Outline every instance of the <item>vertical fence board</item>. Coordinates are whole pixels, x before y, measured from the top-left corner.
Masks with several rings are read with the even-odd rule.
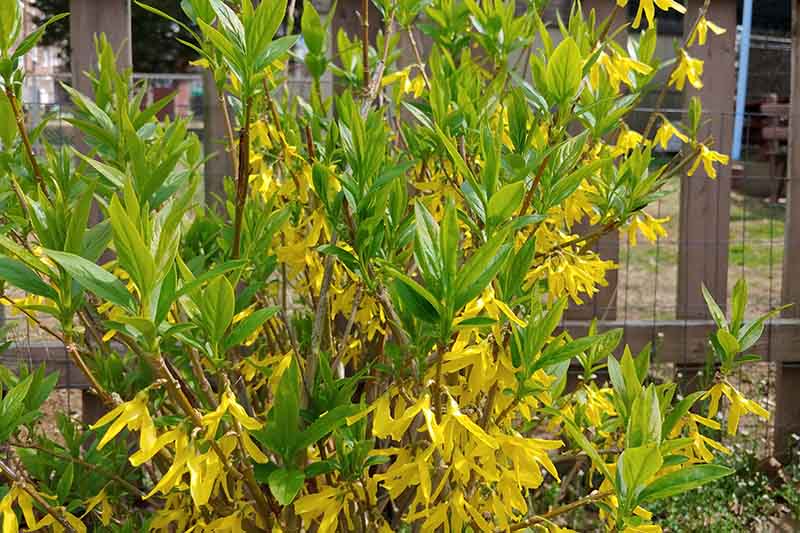
[[[227,150],[227,134],[223,108],[220,103],[213,75],[207,72],[203,76],[203,138],[205,155],[217,154],[206,161],[204,169],[205,203],[223,213],[224,210],[224,179],[226,175],[231,175],[233,171],[231,154]]]
[[[677,310],[678,318],[705,318],[707,313],[701,292],[701,283],[706,285],[721,307],[725,308],[727,289],[729,224],[730,212],[730,167],[719,169],[717,180],[710,180],[701,167],[693,176],[682,177],[681,192]],[[736,2],[732,0],[717,0],[711,3],[707,18],[730,30],[721,36],[712,36],[704,47],[693,47],[690,54],[705,61],[704,86],[700,91],[687,90],[687,98],[698,94],[702,100],[706,123],[698,137],[714,136],[716,150],[727,154],[731,137],[732,117],[735,89],[735,54]],[[686,32],[690,31],[702,1],[691,1],[685,18]]]
[[[70,0],[70,36],[72,79],[73,87],[86,94],[92,94],[91,82],[84,73],[94,70],[96,62],[95,37],[104,32],[117,56],[117,64],[120,69],[132,68],[131,0]],[[87,424],[96,421],[103,412],[103,407],[99,399],[90,390],[83,390],[83,419]],[[94,213],[92,218],[97,218]]]
[[[787,199],[782,290],[782,302],[796,304],[783,312],[786,317],[800,318],[800,277],[797,269],[800,262],[800,178],[800,99],[800,0],[793,0],[793,9],[791,76],[791,109],[789,123],[789,139],[787,173]],[[797,395],[800,388],[800,367],[796,364],[778,363],[776,378],[775,455],[783,455],[788,451],[791,433],[800,431],[800,403]]]
[[[570,303],[570,307],[565,313],[565,320],[590,320],[596,317],[603,320],[615,320],[617,316],[617,302],[618,270],[613,270],[608,272],[606,276],[607,286],[599,287],[599,291],[593,298],[581,305]],[[598,253],[602,259],[613,261],[619,265],[620,249],[619,234],[615,231],[604,236],[591,246],[592,250]],[[585,0],[582,4],[584,15],[588,17],[591,11],[595,11],[597,23],[599,24],[607,18],[615,9],[615,3],[604,0]],[[616,8],[617,12],[611,31],[626,21],[626,9]],[[574,232],[582,235],[589,232],[593,229],[586,223],[582,223],[574,228]],[[621,32],[617,40],[623,45],[627,36],[627,32]]]
[[[94,69],[96,61],[94,38],[104,32],[117,55],[117,63],[120,68],[128,68],[132,67],[131,38],[131,0],[70,0],[70,31],[71,63],[73,86],[82,92],[91,94],[91,82],[83,73]]]
[[[787,173],[787,197],[783,272],[782,285],[782,302],[800,304],[800,277],[797,269],[800,264],[800,33],[798,11],[800,7],[800,1],[795,0],[793,12],[791,79],[792,79],[791,108],[789,122],[789,143]],[[796,305],[784,311],[784,316],[796,318],[800,317],[800,305]]]

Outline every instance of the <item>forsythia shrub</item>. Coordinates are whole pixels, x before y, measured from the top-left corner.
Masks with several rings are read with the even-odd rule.
[[[731,472],[713,461],[728,449],[704,435],[703,427],[719,428],[722,411],[733,435],[743,414],[769,415],[761,406],[743,397],[725,377],[755,357],[747,355],[771,315],[745,322],[746,286],[737,284],[729,317],[706,295],[717,329],[708,339],[719,369],[712,388],[679,398],[674,384],[649,380],[650,348],[633,356],[616,329],[575,338],[557,328],[567,307],[592,297],[613,265],[590,249],[599,236],[620,230],[654,240],[664,229],[646,210],[675,177],[703,166],[713,179],[716,163],[728,161],[702,137],[700,102],[692,100],[685,122],[673,124],[656,111],[641,132],[624,121],[665,71],[672,87],[701,86],[702,63],[689,54],[720,29],[705,18],[708,2],[694,16],[694,31],[670,63],[657,59],[654,11],[685,8],[673,0],[641,0],[627,45],[621,43],[623,0],[604,21],[575,7],[554,41],[540,18],[543,2],[533,1],[520,11],[515,1],[374,0],[385,22],[372,47],[361,36],[335,35],[338,57],[330,55],[329,24],[305,1],[301,25],[305,56],[295,55],[298,34],[273,39],[286,13],[286,1],[182,0],[192,24],[181,36],[216,82],[227,123],[227,151],[233,167],[222,197],[204,206],[197,194],[206,158],[186,119],[158,119],[169,98],[147,104],[146,88],[116,68],[114,53],[100,37],[92,98],[65,86],[75,106],[68,122],[80,133],[82,147],[52,146],[41,134],[47,123],[28,130],[21,103],[22,59],[44,31],[20,38],[21,12],[18,0],[0,0],[0,68],[5,96],[0,102],[1,295],[4,303],[62,343],[108,412],[89,427],[59,414],[56,434],[45,434],[35,421],[58,377],[39,371],[0,372],[4,393],[0,406],[2,531],[317,531],[562,531],[566,512],[593,505],[609,532],[656,532],[647,503],[702,486]],[[530,510],[545,479],[560,481],[556,464],[579,456],[590,463],[586,494],[538,516]],[[291,61],[304,61],[312,83],[308,99],[288,94],[285,73]],[[683,149],[666,163],[652,153],[675,137]],[[582,380],[567,390],[569,365],[582,367]],[[338,80],[334,97],[321,91],[327,75]],[[419,49],[419,30],[433,43],[428,54]],[[605,368],[611,380],[595,378]]]

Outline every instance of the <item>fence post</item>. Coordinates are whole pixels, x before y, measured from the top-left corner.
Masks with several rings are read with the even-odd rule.
[[[131,7],[130,0],[70,0],[70,27],[71,67],[73,87],[86,94],[91,94],[93,88],[90,81],[83,73],[93,70],[96,59],[94,41],[95,36],[103,32],[117,55],[117,64],[121,69],[132,67],[131,16]]]
[[[203,75],[203,138],[205,155],[216,154],[207,160],[204,169],[204,190],[206,205],[219,211],[224,212],[224,177],[232,174],[233,170],[231,154],[227,151],[227,127],[225,123],[224,113],[212,73],[206,71]],[[218,197],[222,201],[217,201]]]
[[[72,86],[84,94],[92,94],[92,83],[83,73],[93,70],[96,62],[96,56],[94,40],[96,35],[104,32],[109,43],[117,54],[117,64],[120,69],[132,68],[131,15],[130,0],[70,0],[70,34]],[[84,423],[93,423],[102,415],[104,409],[98,397],[87,389],[82,392],[83,416]]]
[[[728,254],[730,223],[730,167],[719,168],[717,178],[713,181],[700,166],[693,176],[682,175],[680,190],[678,275],[676,319],[709,318],[701,287],[704,283],[722,309],[727,307]],[[731,145],[736,78],[734,65],[737,15],[737,3],[733,0],[714,0],[710,5],[706,18],[727,29],[726,34],[711,37],[705,46],[695,46],[690,50],[691,56],[704,61],[703,89],[695,91],[687,83],[686,105],[693,96],[699,96],[702,102],[705,124],[698,133],[699,140],[713,135],[715,150],[726,153]],[[699,375],[703,365],[681,362],[675,364],[675,379],[684,393],[697,390]],[[689,35],[703,1],[692,0],[687,3],[687,13],[684,17],[684,38]]]
[[[619,275],[617,270],[612,270],[606,273],[607,286],[599,287],[599,291],[592,299],[581,305],[571,305],[564,315],[566,320],[590,320],[594,318],[605,320],[615,320],[617,316],[617,292]],[[596,15],[596,20],[599,25],[603,21],[617,8],[617,12],[611,31],[625,22],[627,18],[626,9],[615,7],[615,3],[604,0],[584,0],[582,7],[584,14],[587,18],[589,14],[594,8]],[[597,253],[602,259],[613,261],[619,265],[620,249],[620,240],[618,232],[614,231],[601,238],[591,246],[591,250]],[[589,233],[592,229],[586,221],[573,227],[573,232],[582,235]],[[621,32],[617,41],[624,46],[627,32]],[[552,5],[557,8],[558,4],[554,2]]]
[[[800,318],[800,277],[797,272],[797,266],[800,262],[800,17],[800,0],[793,0],[791,79],[791,108],[789,120],[789,139],[786,188],[787,192],[784,257],[782,285],[782,302],[796,304],[782,313],[788,318]],[[775,455],[780,456],[790,451],[790,434],[800,431],[800,404],[797,391],[800,390],[800,366],[779,362],[776,374],[776,404],[774,441]]]
[[[680,213],[677,318],[707,318],[707,312],[700,286],[705,285],[723,309],[726,307],[727,291],[729,226],[730,212],[730,167],[719,168],[717,179],[711,181],[700,166],[694,176],[682,176]],[[697,95],[701,98],[707,126],[702,127],[698,136],[701,140],[709,135],[713,136],[714,146],[718,151],[727,152],[732,134],[732,116],[735,91],[735,76],[736,0],[717,0],[711,3],[707,17],[728,30],[724,35],[711,37],[704,47],[695,46],[690,50],[693,56],[704,61],[703,88],[699,91],[687,91],[687,98]],[[685,33],[690,32],[702,1],[694,0],[689,3],[685,23]]]

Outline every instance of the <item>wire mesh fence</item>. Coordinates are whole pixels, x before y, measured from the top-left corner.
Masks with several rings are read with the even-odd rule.
[[[788,110],[769,108],[766,113],[756,101],[745,115],[743,158],[721,171],[711,197],[697,198],[682,196],[680,189],[692,180],[709,180],[702,172],[676,181],[650,209],[650,215],[664,220],[667,236],[658,237],[654,243],[640,242],[634,247],[625,231],[600,240],[597,249],[601,255],[619,264],[603,294],[602,301],[595,302],[591,314],[626,329],[625,340],[631,342],[637,327],[647,330],[643,338],[653,341],[655,348],[654,360],[658,363],[660,346],[668,341],[682,353],[658,366],[658,375],[674,375],[686,391],[696,387],[698,380],[713,380],[713,368],[705,366],[689,353],[698,350],[691,328],[696,324],[689,316],[697,310],[680,306],[688,286],[680,281],[679,265],[682,248],[717,248],[725,258],[713,268],[715,278],[726,279],[728,299],[737,280],[746,279],[750,289],[750,303],[747,312],[750,319],[784,303],[781,298],[781,282],[783,277],[787,138]],[[87,385],[68,362],[63,346],[51,343],[47,335],[20,316],[7,316],[14,348],[4,359],[31,365],[45,360],[61,371],[61,387],[82,391]],[[65,76],[31,77],[25,89],[27,114],[33,122],[49,117],[43,136],[52,144],[72,143],[76,135],[68,120],[71,112],[66,92],[59,87]],[[200,75],[137,75],[148,87],[147,101],[154,101],[174,92],[176,98],[162,111],[163,116],[190,118],[190,127],[202,135],[204,128],[203,81]],[[739,384],[747,396],[760,398],[773,410],[776,403],[776,360],[773,341],[774,329],[768,329],[762,355],[765,361],[738,376]],[[694,222],[680,217],[693,201],[703,201],[715,211],[719,238],[699,238],[680,227]],[[717,113],[704,116],[714,130],[722,133],[716,141],[717,149],[725,153],[730,151],[734,118],[732,113]],[[753,446],[766,455],[771,451],[775,423],[748,419]],[[310,85],[303,77],[287,80],[288,92],[307,97]],[[63,400],[67,410],[80,410],[80,394],[67,393]],[[641,107],[631,118],[631,123],[644,122],[655,110]],[[680,122],[683,110],[670,108],[658,111],[675,123]],[[678,338],[664,338],[663,325],[670,324]],[[680,145],[671,145],[662,153],[664,161],[679,149]]]

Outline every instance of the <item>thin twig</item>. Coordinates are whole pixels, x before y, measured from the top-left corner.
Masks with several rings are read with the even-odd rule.
[[[11,482],[29,495],[34,500],[65,529],[68,533],[75,533],[74,529],[67,520],[63,513],[58,511],[47,502],[36,490],[33,486],[29,484],[26,480],[7,465],[4,461],[0,460],[0,470]]]
[[[250,116],[251,102],[247,101],[244,106],[243,114],[244,116],[243,126],[240,132],[239,143],[238,169],[236,195],[236,199],[234,221],[234,231],[231,257],[238,260],[240,253],[241,237],[244,212],[248,190],[250,169],[249,158],[250,136]]]
[[[512,525],[506,530],[497,529],[496,532],[507,531],[518,531],[546,521],[557,516],[564,514],[573,510],[613,495],[614,491],[610,491],[597,492],[571,503],[555,508],[548,512],[534,517],[525,521]]]
[[[27,157],[31,166],[32,171],[39,187],[41,188],[42,192],[46,194],[46,189],[41,171],[35,157],[30,139],[28,135],[23,113],[13,88],[10,85],[6,87],[6,95],[9,101],[13,115],[23,143]]]
[[[89,462],[79,457],[75,457],[52,450],[47,449],[41,446],[34,444],[12,443],[10,444],[16,448],[30,449],[45,453],[55,458],[68,461],[97,472],[122,485],[128,490],[136,495],[141,499],[145,499],[146,493],[131,483],[120,476],[108,470],[103,467]]]
[[[524,199],[523,204],[519,212],[520,216],[524,215],[531,205],[534,193],[540,182],[550,158],[549,153],[541,162],[536,174],[533,182]]]
[[[361,23],[362,29],[362,50],[363,72],[363,85],[366,92],[369,88],[370,79],[369,62],[369,0],[362,0],[361,8],[362,7]]]

